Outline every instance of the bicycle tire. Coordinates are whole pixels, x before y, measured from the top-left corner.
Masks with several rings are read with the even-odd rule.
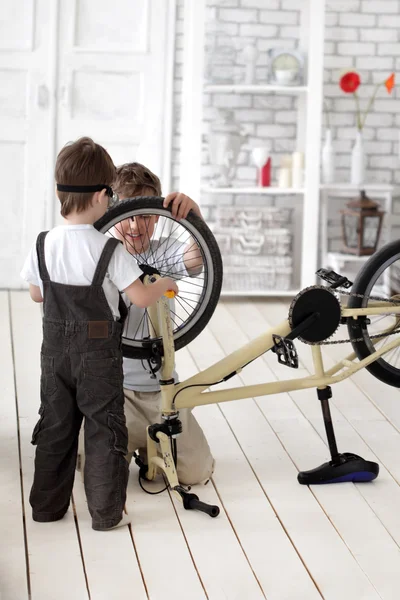
[[[181,219],[179,223],[189,231],[197,241],[202,240],[209,252],[208,257],[211,262],[208,266],[212,272],[211,288],[208,294],[206,306],[201,306],[201,313],[193,325],[180,335],[174,333],[174,342],[175,350],[179,350],[195,339],[204,329],[215,311],[220,295],[223,277],[223,270],[221,254],[214,236],[204,220],[191,211],[185,219]],[[104,216],[94,224],[95,228],[102,233],[106,233],[118,219],[129,218],[132,212],[151,209],[153,215],[164,216],[168,213],[172,220],[171,207],[163,208],[164,197],[135,197],[121,201],[114,207],[106,212]],[[142,346],[127,344],[123,338],[122,345],[123,354],[126,358],[141,359],[149,359],[151,355],[151,350],[148,343]]]
[[[360,294],[367,296],[371,293],[372,287],[384,270],[392,264],[396,260],[400,259],[400,240],[395,240],[385,245],[373,255],[363,266],[358,273],[351,290],[352,293]],[[363,326],[360,319],[353,319],[348,322],[348,330],[350,339],[359,338],[363,338],[363,341],[356,341],[352,342],[353,349],[360,360],[366,358],[372,354],[374,350],[368,334],[367,326]],[[385,383],[394,387],[400,387],[400,370],[387,363],[382,356],[365,368],[375,377]],[[351,295],[348,304],[348,308],[360,308],[366,305],[366,298],[359,298]]]

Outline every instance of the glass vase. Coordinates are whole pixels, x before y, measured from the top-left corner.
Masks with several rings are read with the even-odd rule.
[[[356,139],[352,150],[351,161],[351,183],[355,185],[359,185],[364,182],[365,174],[365,161],[363,140],[362,131],[358,130],[356,135]]]

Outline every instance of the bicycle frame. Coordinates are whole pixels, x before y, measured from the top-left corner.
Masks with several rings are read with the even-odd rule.
[[[249,363],[274,347],[273,334],[286,338],[292,331],[288,320],[283,321],[208,368],[179,383],[175,383],[172,377],[174,366],[174,341],[168,300],[162,297],[151,310],[152,334],[162,338],[164,353],[161,370],[161,411],[164,424],[149,426],[147,432],[147,466],[146,479],[153,480],[159,470],[165,474],[171,489],[186,508],[196,508],[214,516],[218,515],[219,509],[198,502],[198,497],[184,489],[179,483],[175,466],[172,439],[177,436],[168,431],[168,426],[177,421],[180,409],[205,405],[304,389],[315,388],[321,401],[332,461],[321,466],[313,477],[321,477],[320,481],[306,480],[307,472],[299,474],[299,482],[303,483],[329,481],[332,471],[342,469],[344,477],[354,476],[354,469],[359,471],[358,477],[365,477],[365,470],[371,471],[368,476],[372,479],[377,476],[378,466],[355,455],[338,453],[328,403],[331,385],[342,381],[373,362],[396,347],[400,345],[400,335],[363,360],[357,362],[355,352],[341,360],[328,370],[324,368],[321,345],[311,345],[312,355],[315,373],[305,377],[230,388],[218,391],[206,391],[210,387],[239,373]],[[382,332],[382,339],[395,328],[400,319],[400,306],[389,306],[384,302],[376,302],[365,308],[342,308],[342,317],[357,318],[361,316],[392,314],[399,315],[396,324]],[[351,462],[349,468],[345,462]],[[345,470],[351,470],[350,476]]]
[[[321,347],[317,345],[311,345],[315,374],[297,379],[292,379],[206,392],[209,387],[229,376],[240,372],[244,366],[272,348],[274,344],[271,335],[276,334],[285,337],[292,331],[289,322],[285,320],[210,367],[200,372],[192,377],[177,384],[173,383],[162,385],[162,413],[167,415],[185,408],[193,408],[197,406],[236,400],[310,388],[322,388],[342,381],[373,362],[386,353],[400,345],[400,335],[362,361],[355,361],[356,357],[355,352],[349,355],[326,372],[324,368]],[[163,339],[165,358],[161,371],[162,380],[166,381],[171,380],[174,362],[174,348],[168,302],[162,299],[158,303],[158,321],[161,325],[160,334]],[[367,308],[342,308],[342,316],[355,318],[359,316],[391,314],[400,314],[400,307],[387,306],[383,303],[376,303]]]

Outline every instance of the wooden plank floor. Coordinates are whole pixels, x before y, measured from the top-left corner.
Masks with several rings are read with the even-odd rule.
[[[34,447],[30,443],[39,405],[39,352],[41,340],[41,312],[25,292],[0,292],[1,378],[3,392],[0,413],[0,600],[71,600],[168,599],[211,600],[341,600],[398,599],[400,594],[400,419],[399,390],[386,386],[364,371],[335,387],[331,408],[340,450],[352,451],[379,462],[382,471],[375,483],[304,487],[296,482],[297,471],[314,467],[329,458],[316,392],[308,390],[202,407],[194,411],[208,438],[218,465],[210,484],[195,490],[204,501],[220,505],[221,515],[213,520],[203,514],[187,511],[166,492],[150,497],[138,487],[136,466],[132,466],[128,494],[127,511],[132,517],[132,526],[101,534],[92,530],[81,479],[76,478],[70,510],[62,521],[48,525],[32,522],[29,498],[33,472]],[[207,329],[176,357],[182,380],[213,363],[287,317],[287,301],[221,301]],[[225,388],[307,375],[312,368],[310,349],[297,343],[301,364],[298,372],[278,365],[273,352],[260,357],[227,383]],[[331,365],[345,351],[341,346],[324,347],[325,364]]]

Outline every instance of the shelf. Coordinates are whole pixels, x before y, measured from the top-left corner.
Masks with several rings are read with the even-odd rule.
[[[246,93],[265,94],[272,93],[295,94],[307,92],[307,86],[272,85],[255,85],[233,84],[217,84],[213,85],[206,85],[203,89],[207,92],[232,93],[239,93],[237,94]]]
[[[304,194],[304,189],[296,188],[289,188],[267,187],[212,187],[209,186],[201,188],[201,192],[207,193],[218,194],[243,194],[266,195],[295,195]]]
[[[214,81],[210,78],[205,79],[203,70],[206,28],[206,0],[185,2],[185,23],[189,34],[185,35],[183,55],[182,108],[180,158],[180,188],[190,191],[191,197],[199,197],[202,193],[204,203],[218,205],[224,200],[238,200],[238,195],[247,196],[246,208],[265,202],[269,205],[274,199],[278,203],[285,202],[303,207],[302,218],[296,221],[296,244],[294,260],[294,270],[301,286],[305,287],[315,279],[315,273],[318,267],[318,254],[320,187],[321,118],[312,118],[322,113],[323,91],[324,24],[325,2],[318,0],[306,0],[300,2],[299,45],[305,55],[312,58],[307,65],[307,77],[297,80],[298,85],[282,85],[266,75],[263,81],[253,81],[253,85],[248,85],[243,82],[221,78]],[[256,176],[242,183],[243,187],[237,187],[241,182],[221,181],[222,188],[212,187],[217,182],[203,177],[203,148],[204,120],[208,119],[209,106],[203,106],[205,95],[211,100],[211,107],[234,111],[238,103],[230,101],[245,95],[249,97],[275,98],[284,97],[299,99],[295,118],[297,126],[295,147],[304,153],[305,177],[296,188],[259,188]],[[254,283],[256,288],[252,294],[247,286],[244,295],[265,297],[292,296],[296,291],[263,291],[262,281],[257,279]],[[234,117],[245,123],[249,120],[246,110],[238,110]],[[223,296],[233,296],[240,295],[224,291]],[[216,94],[221,99],[226,101],[216,102]],[[244,289],[238,281],[238,290]],[[277,179],[272,186],[279,185]],[[237,64],[243,66],[241,59]],[[267,127],[264,135],[268,137]]]
[[[325,191],[338,192],[342,191],[357,192],[363,190],[373,192],[396,193],[394,192],[400,193],[400,189],[392,185],[383,183],[382,184],[376,183],[366,183],[361,185],[357,185],[348,183],[340,183],[338,184],[321,184],[320,189]]]
[[[294,297],[300,292],[299,288],[294,290],[287,290],[283,291],[275,290],[269,290],[261,291],[263,290],[247,291],[222,291],[220,296],[225,298],[232,297],[230,298],[237,297]]]

